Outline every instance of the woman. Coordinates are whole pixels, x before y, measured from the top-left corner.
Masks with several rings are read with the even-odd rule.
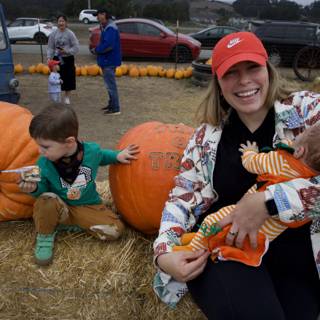
[[[255,183],[256,176],[246,171],[241,164],[239,145],[248,141],[256,141],[259,146],[270,146],[285,139],[293,140],[297,135],[320,119],[320,96],[309,92],[296,92],[291,94],[280,86],[277,72],[268,62],[267,53],[261,42],[254,34],[247,32],[238,32],[225,37],[214,47],[212,59],[213,83],[199,110],[199,117],[202,124],[196,131],[185,151],[181,166],[181,171],[163,212],[159,235],[154,244],[155,258],[158,270],[154,283],[154,290],[164,302],[174,306],[187,290],[207,317],[214,320],[251,319],[316,319],[320,311],[320,283],[317,268],[320,273],[320,212],[319,208],[320,176],[310,180],[300,179],[267,187],[266,191],[244,196],[245,192]],[[190,252],[172,252],[172,246],[179,244],[181,234],[197,228],[206,215],[232,203],[237,203],[236,209],[220,222],[221,227],[232,224],[225,243],[241,248],[244,238],[248,235],[252,248],[256,247],[258,229],[270,215],[277,214],[282,221],[302,220],[311,216],[314,221],[310,230],[310,222],[299,228],[287,230],[272,243],[260,267],[251,267],[231,261],[213,263],[206,251]]]
[[[60,72],[62,83],[61,88],[65,93],[64,104],[70,104],[70,95],[71,91],[76,89],[76,81],[75,66],[74,55],[78,53],[79,49],[79,42],[75,35],[67,26],[67,18],[63,15],[59,15],[57,18],[58,28],[49,35],[48,43],[47,56],[48,60],[52,59],[60,61]]]

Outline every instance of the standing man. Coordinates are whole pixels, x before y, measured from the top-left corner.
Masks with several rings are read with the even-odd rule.
[[[116,67],[121,65],[121,56],[120,37],[118,29],[116,25],[111,18],[111,16],[106,9],[99,9],[96,14],[98,20],[100,24],[101,29],[100,44],[96,47],[94,52],[97,54],[97,64],[102,68],[104,80],[106,86],[108,91],[109,97],[109,102],[107,106],[102,108],[104,114],[108,114],[113,115],[120,114],[120,109],[118,93],[117,86],[115,78],[115,71]]]

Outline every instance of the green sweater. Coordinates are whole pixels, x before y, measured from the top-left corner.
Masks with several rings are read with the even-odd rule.
[[[37,190],[30,195],[37,197],[46,192],[50,192],[59,196],[66,204],[75,206],[80,205],[102,204],[102,201],[96,189],[96,185],[95,180],[99,166],[101,166],[118,163],[117,156],[120,151],[101,149],[97,143],[91,142],[84,142],[83,145],[83,159],[79,169],[79,173],[75,181],[71,185],[60,177],[53,163],[41,155],[37,163],[40,169],[41,181],[37,183]]]

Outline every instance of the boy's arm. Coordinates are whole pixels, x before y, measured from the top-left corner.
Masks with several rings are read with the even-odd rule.
[[[101,149],[102,155],[102,159],[100,163],[100,165],[116,164],[116,163],[129,164],[132,160],[136,160],[137,158],[135,155],[140,152],[139,151],[139,147],[135,145],[129,145],[129,146],[119,151],[120,150],[115,150]]]
[[[105,149],[100,149],[101,157],[100,165],[106,165],[119,163],[118,159],[117,158],[118,154],[122,151],[117,150]]]

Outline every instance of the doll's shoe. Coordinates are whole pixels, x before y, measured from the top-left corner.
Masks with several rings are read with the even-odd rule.
[[[196,234],[195,232],[191,232],[189,233],[185,233],[181,236],[181,240],[180,241],[182,246],[189,244],[192,240]]]
[[[59,224],[56,228],[56,231],[59,232],[70,232],[72,233],[82,232],[86,231],[82,228],[76,225]]]
[[[66,105],[70,105],[71,104],[70,99],[69,97],[65,97],[64,100],[64,102]]]
[[[45,266],[50,265],[53,259],[53,253],[54,243],[56,232],[54,232],[50,234],[37,234],[36,241],[35,254],[35,258],[36,264],[40,265],[41,266]]]

